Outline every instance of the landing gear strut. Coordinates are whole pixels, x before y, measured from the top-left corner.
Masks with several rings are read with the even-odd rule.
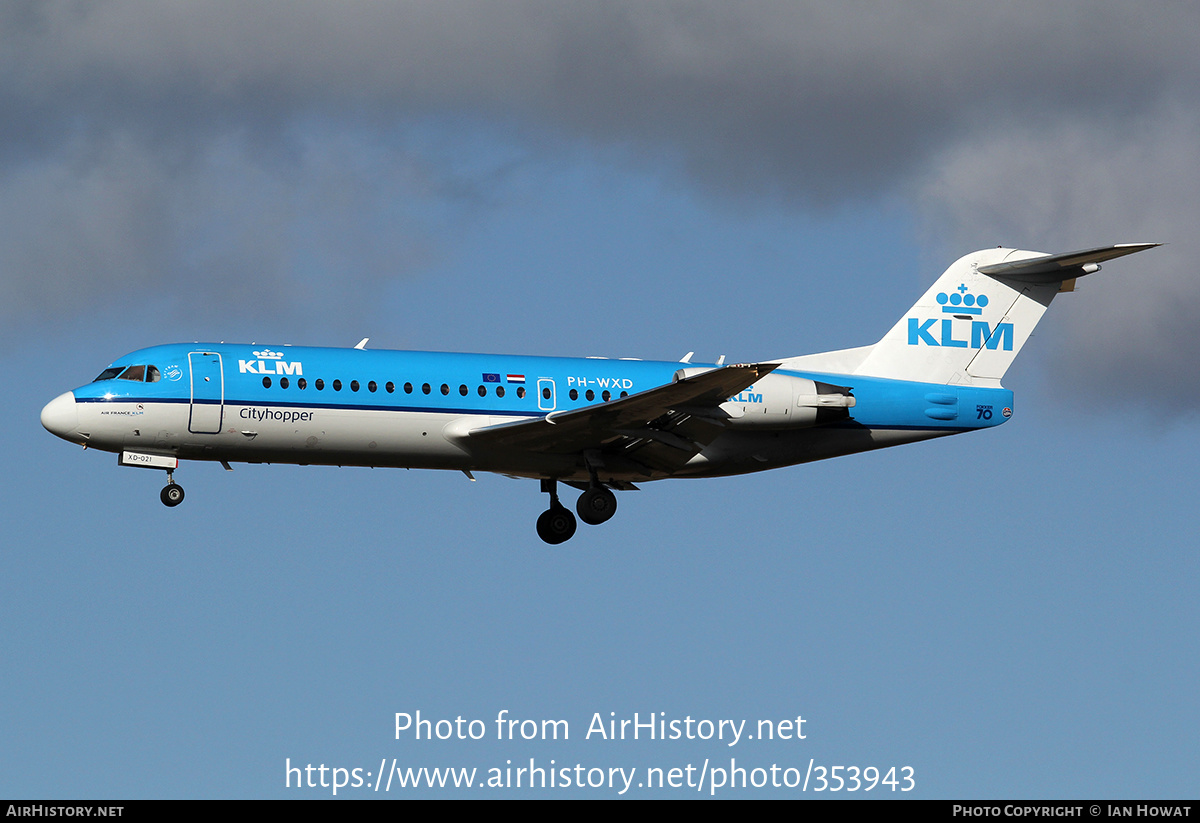
[[[537,533],[542,540],[551,545],[556,545],[564,542],[574,535],[577,527],[575,518],[568,509],[560,503],[557,493],[557,480],[542,480],[542,490],[551,494],[551,507],[540,515],[537,521]]]
[[[167,475],[168,484],[160,491],[160,498],[163,504],[168,507],[174,507],[180,504],[183,500],[185,495],[184,489],[173,481],[173,473],[168,470]]]

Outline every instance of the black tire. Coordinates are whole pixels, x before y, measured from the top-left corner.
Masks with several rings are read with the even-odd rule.
[[[161,490],[160,497],[163,504],[168,507],[174,507],[178,505],[183,501],[185,494],[183,489],[179,484],[171,483],[166,486]]]
[[[578,499],[576,508],[581,520],[590,525],[598,525],[607,521],[614,515],[617,507],[616,495],[609,489],[605,487],[593,487],[584,491]]]
[[[537,533],[544,542],[553,545],[561,544],[571,538],[575,533],[577,526],[575,518],[570,511],[561,505],[556,505],[541,514],[537,521]]]

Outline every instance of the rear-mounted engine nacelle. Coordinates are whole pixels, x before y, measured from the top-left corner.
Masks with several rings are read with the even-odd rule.
[[[767,375],[724,403],[720,408],[732,417],[734,426],[775,427],[786,427],[790,428],[812,426],[849,418],[855,399],[848,388],[811,380],[772,373]]]

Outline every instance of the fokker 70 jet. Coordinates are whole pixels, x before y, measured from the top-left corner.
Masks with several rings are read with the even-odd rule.
[[[576,532],[576,517],[559,500],[558,483],[582,490],[575,510],[588,525],[606,522],[616,511],[616,491],[655,479],[712,477],[759,471],[996,426],[1012,416],[1013,398],[1000,380],[1056,294],[1073,290],[1076,278],[1096,271],[1102,262],[1159,244],[1123,244],[1055,255],[1001,248],[978,251],[956,261],[876,344],[858,348],[730,365],[635,360],[369,350],[364,341],[352,349],[212,344],[172,344],[143,349],[119,358],[90,383],[51,400],[40,413],[43,427],[67,441],[119,454],[118,464],[166,470],[163,504],[177,506],[185,495],[173,476],[180,460],[338,465],[482,471],[539,479],[551,505],[537,520],[537,534],[548,543],[562,543]]]

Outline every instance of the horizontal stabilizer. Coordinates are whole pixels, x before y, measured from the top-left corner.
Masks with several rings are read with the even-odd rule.
[[[1161,245],[1157,242],[1136,244],[1120,244],[1073,252],[1025,258],[978,267],[977,272],[1032,284],[1053,284],[1097,271],[1099,263]]]

